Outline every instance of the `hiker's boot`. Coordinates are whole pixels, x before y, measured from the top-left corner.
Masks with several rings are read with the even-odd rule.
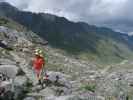
[[[38,81],[37,85],[41,85],[41,80],[38,80]]]
[[[38,80],[38,85],[41,85],[41,88],[44,89],[44,86],[42,81],[40,80]]]
[[[42,82],[41,84],[41,88],[44,89],[45,88]]]

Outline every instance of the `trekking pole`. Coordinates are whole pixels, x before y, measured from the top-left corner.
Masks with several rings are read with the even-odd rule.
[[[47,73],[46,66],[48,62],[48,56],[49,55],[45,54],[45,60],[44,58],[45,62],[45,65],[43,65],[43,72],[46,77],[47,75]],[[44,69],[44,67],[45,67],[45,68]]]

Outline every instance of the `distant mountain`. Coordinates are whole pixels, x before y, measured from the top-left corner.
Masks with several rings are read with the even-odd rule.
[[[29,12],[21,11],[9,4],[1,1],[0,6],[0,16],[3,16],[11,19],[23,25],[28,29],[31,30],[39,35],[43,38],[47,40],[51,46],[65,50],[65,51],[74,55],[78,57],[76,58],[87,60],[96,60],[102,62],[110,63],[111,62],[118,62],[124,59],[127,59],[132,58],[133,54],[133,41],[132,37],[129,37],[128,35],[113,31],[113,30],[106,28],[102,28],[91,25],[86,24],[88,23],[80,22],[72,22],[63,17],[59,17],[54,15],[43,13],[33,13]]]

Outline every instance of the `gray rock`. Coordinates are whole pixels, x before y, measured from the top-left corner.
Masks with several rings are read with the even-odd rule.
[[[57,96],[70,95],[72,93],[71,89],[69,89],[65,87],[52,86],[51,89],[54,90],[55,93],[53,93]]]
[[[17,66],[13,65],[0,65],[0,73],[2,73],[6,75],[10,78],[15,78],[16,74],[18,73],[18,69],[19,69]]]
[[[62,73],[58,72],[49,71],[48,73],[47,71],[48,79],[48,80],[52,82],[54,84],[60,86],[65,87],[70,89],[72,87],[70,82],[68,81],[70,80],[66,80],[71,77]],[[45,77],[44,76],[44,78],[45,78]]]
[[[26,85],[28,80],[27,77],[23,76],[17,76],[14,80],[14,84],[17,86],[22,86]]]
[[[2,81],[1,83],[0,81],[1,85],[0,83],[0,88],[4,88],[6,92],[7,91],[11,91],[12,87],[12,82],[10,81]]]
[[[55,96],[51,96],[47,97],[44,99],[42,100],[72,100],[74,99],[70,99],[74,96],[72,95],[68,95],[66,96],[58,96],[60,97]],[[76,100],[76,99],[75,98],[75,100]]]
[[[17,63],[13,61],[8,59],[0,59],[0,64],[3,65],[15,65]]]
[[[49,87],[46,88],[40,91],[40,94],[44,96],[51,96],[55,95],[55,93],[53,89]]]
[[[0,88],[1,87],[5,89],[7,90],[5,91],[13,92],[14,93],[14,97],[12,97],[16,100],[21,100],[24,96],[25,98],[25,94],[26,92],[24,91],[28,91],[29,86],[28,88],[27,86],[27,82],[28,80],[26,76],[16,76],[17,72],[18,74],[18,70],[19,68],[17,66],[13,65],[1,65],[0,68],[0,72],[4,74],[9,77],[9,80],[5,82],[6,81],[2,81],[1,84]]]
[[[33,97],[27,97],[22,100],[37,100]]]
[[[23,76],[19,76],[15,78],[14,83],[11,79],[8,81],[1,81],[0,88],[0,89],[4,88],[5,92],[4,96],[5,94],[6,96],[6,92],[9,92],[14,94],[13,98],[16,100],[21,100],[24,96],[25,98],[25,91],[29,88],[27,87],[26,86],[27,82],[27,78]],[[7,96],[3,97],[6,98],[6,97]],[[9,100],[11,99],[6,99]]]

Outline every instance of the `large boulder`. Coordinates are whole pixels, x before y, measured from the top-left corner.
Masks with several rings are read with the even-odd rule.
[[[47,73],[48,79],[47,80],[52,84],[56,86],[69,88],[70,89],[72,87],[68,79],[71,77],[68,75],[66,75],[62,73],[58,72],[48,71]],[[45,74],[44,76],[44,81],[45,79]]]
[[[17,76],[14,80],[14,84],[17,86],[25,86],[27,84],[28,78],[25,76]]]
[[[10,90],[12,86],[12,82],[10,81],[2,81],[0,85],[0,88],[4,88],[7,92],[8,91]]]
[[[9,99],[11,98],[15,98],[13,100],[21,100],[25,97],[26,93],[27,92],[28,92],[30,87],[28,85],[28,79],[27,77],[23,75],[23,76],[21,75],[17,76],[18,72],[19,72],[19,68],[17,66],[13,65],[1,65],[0,68],[0,74],[1,72],[0,77],[0,84],[1,82],[0,87],[0,88],[3,92],[4,90],[3,95],[2,93],[4,99],[1,100],[11,100],[13,99]],[[5,95],[10,95],[8,96]],[[9,98],[7,97],[11,97]]]
[[[15,78],[17,73],[18,73],[19,68],[15,65],[0,65],[0,73],[2,73],[9,77],[10,78]]]
[[[2,78],[3,76],[1,76],[0,83],[0,100],[12,100],[13,98],[12,84],[12,81],[10,80],[5,80],[3,81],[4,78]],[[5,77],[6,76],[4,76],[4,77]]]

